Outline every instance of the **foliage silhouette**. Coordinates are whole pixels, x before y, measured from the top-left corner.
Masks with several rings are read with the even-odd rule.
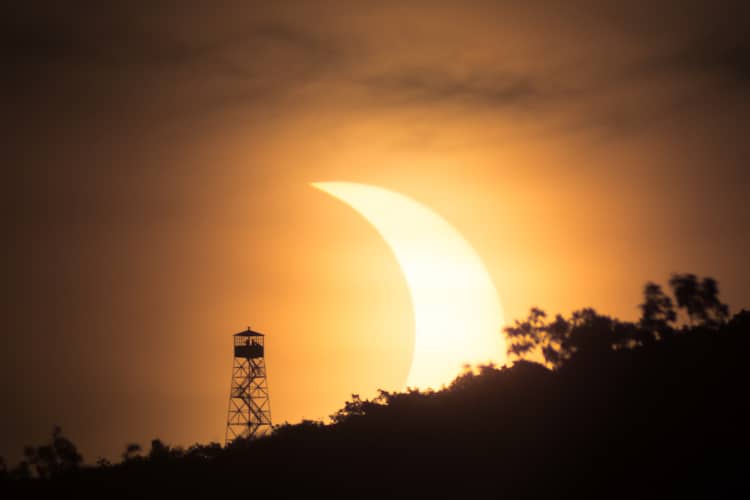
[[[63,436],[61,427],[57,426],[53,428],[51,443],[37,447],[29,446],[25,447],[24,452],[26,459],[26,463],[33,466],[33,472],[40,478],[50,478],[65,474],[69,474],[77,470],[83,461],[82,455],[78,452],[76,447],[70,440]]]
[[[718,284],[715,279],[707,277],[699,281],[696,275],[688,273],[686,274],[673,274],[670,280],[670,284],[677,300],[678,307],[686,310],[688,321],[691,326],[695,324],[714,328],[726,322],[729,316],[729,308],[718,299]]]
[[[541,355],[546,365],[551,368],[560,368],[574,356],[582,356],[594,359],[610,350],[644,343],[640,338],[646,335],[635,325],[598,314],[592,307],[574,311],[567,319],[558,313],[552,322],[546,323],[546,312],[534,306],[530,311],[528,318],[523,321],[516,320],[514,325],[504,328],[508,341],[508,355],[513,359],[535,359]]]
[[[0,487],[17,496],[96,496],[120,498],[164,498],[250,495],[281,497],[306,495],[347,498],[428,497],[580,498],[689,497],[747,497],[747,479],[750,411],[744,399],[749,377],[745,362],[750,348],[750,312],[743,310],[728,320],[713,281],[682,279],[673,286],[678,307],[690,307],[691,325],[677,329],[672,301],[653,283],[646,284],[638,323],[623,322],[586,308],[548,322],[542,309],[533,308],[528,318],[508,328],[509,352],[518,360],[510,367],[481,366],[465,371],[447,387],[437,391],[380,392],[373,400],[355,395],[331,416],[331,424],[315,421],[278,425],[271,436],[253,440],[238,440],[228,446],[196,444],[184,450],[153,439],[147,456],[137,457],[140,447],[128,447],[120,463],[68,468],[35,481],[3,480]],[[26,477],[21,464],[7,475],[18,480]],[[37,462],[41,449],[30,447]],[[537,358],[542,364],[524,358]]]
[[[637,340],[644,344],[671,336],[674,332],[673,325],[677,318],[672,299],[663,292],[661,286],[652,282],[648,282],[644,288],[644,302],[638,306],[643,311],[639,323],[641,330],[644,334]]]
[[[122,455],[123,462],[127,461],[132,460],[139,456],[139,454],[142,450],[142,448],[139,444],[135,443],[130,443],[126,445],[126,448]]]

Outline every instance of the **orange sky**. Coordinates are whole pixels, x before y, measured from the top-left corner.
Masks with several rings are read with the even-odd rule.
[[[747,185],[748,48],[735,24],[739,12],[715,12],[708,3],[667,3],[649,10],[588,1],[543,8],[540,3],[413,3],[357,4],[344,11],[331,2],[272,10],[230,2],[210,9],[182,4],[179,8],[135,5],[105,13],[80,10],[17,11],[2,27],[11,40],[6,163],[6,216],[12,237],[7,249],[6,346],[2,352],[3,399],[1,456],[16,457],[24,444],[38,443],[59,423],[89,459],[120,454],[126,442],[146,443],[155,436],[174,444],[223,439],[231,363],[231,334],[250,326],[267,334],[267,361],[274,423],[329,416],[354,392],[369,397],[378,389],[400,388],[407,377],[413,340],[413,319],[405,283],[387,245],[358,214],[308,185],[314,181],[343,180],[383,186],[422,202],[453,224],[475,248],[493,277],[508,319],[521,318],[532,305],[563,314],[585,305],[625,319],[636,319],[641,287],[647,279],[665,283],[672,271],[689,271],[718,278],[724,298],[735,311],[749,304]]]

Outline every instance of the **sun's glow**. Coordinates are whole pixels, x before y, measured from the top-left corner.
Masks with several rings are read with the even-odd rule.
[[[361,214],[376,229],[393,251],[406,280],[412,301],[415,324],[415,349],[406,386],[421,388],[437,388],[450,382],[467,363],[473,365],[490,362],[501,364],[505,361],[504,341],[501,331],[504,318],[498,294],[481,259],[460,233],[441,217],[423,205],[405,196],[379,187],[347,182],[320,182],[313,186],[339,199]]]

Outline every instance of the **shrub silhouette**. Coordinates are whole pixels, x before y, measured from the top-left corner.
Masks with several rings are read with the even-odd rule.
[[[31,466],[34,473],[41,478],[50,478],[76,471],[83,461],[83,457],[77,450],[76,446],[67,438],[63,436],[61,427],[57,426],[53,428],[51,443],[37,447],[29,446],[25,447],[24,452],[26,459],[25,463]],[[27,475],[27,472],[19,470],[18,473],[22,475]]]

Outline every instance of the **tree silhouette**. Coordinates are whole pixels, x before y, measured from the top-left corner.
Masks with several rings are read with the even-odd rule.
[[[564,351],[570,353],[567,357],[569,358],[574,354],[588,357],[599,356],[612,350],[614,346],[620,343],[618,322],[610,317],[598,314],[593,308],[586,308],[573,312],[569,321],[570,328],[562,343]]]
[[[546,322],[547,314],[538,307],[532,307],[527,318],[503,329],[508,341],[507,353],[511,358],[531,360],[542,358],[549,368],[559,368],[574,356],[596,357],[613,350],[628,348],[649,344],[672,337],[675,333],[673,325],[677,318],[672,299],[664,293],[660,285],[648,281],[643,288],[644,300],[639,306],[642,316],[637,324],[617,320],[597,313],[594,309],[586,308],[573,312],[567,319],[558,314],[552,322]],[[672,274],[670,282],[679,308],[685,309],[690,326],[699,326],[715,329],[726,323],[729,316],[729,307],[720,301],[717,281],[709,276],[700,280],[695,274]]]
[[[181,447],[172,447],[166,444],[158,438],[156,438],[151,441],[151,448],[149,452],[148,459],[151,461],[164,461],[181,458],[185,455],[185,450]]]
[[[352,400],[345,402],[345,406],[330,416],[331,421],[335,423],[341,423],[355,419],[364,416],[376,408],[382,405],[388,393],[381,391],[379,398],[372,400],[362,399],[359,394],[352,394]]]
[[[201,461],[214,459],[221,454],[222,448],[220,444],[216,442],[212,442],[207,445],[204,445],[197,443],[189,447],[185,455],[186,457]]]
[[[151,442],[151,448],[148,457],[151,461],[158,460],[167,460],[170,455],[170,448],[166,445],[159,439],[153,439]]]
[[[743,309],[738,313],[734,315],[727,325],[731,330],[750,329],[750,311]]]
[[[652,282],[648,282],[644,287],[644,302],[638,305],[642,312],[639,325],[643,329],[645,334],[639,339],[643,344],[670,336],[674,331],[671,325],[676,321],[676,315],[671,298],[666,295],[662,290],[661,286]]]
[[[122,455],[122,458],[124,462],[132,460],[139,456],[139,454],[142,450],[141,445],[136,443],[130,443],[126,445],[125,450]]]
[[[719,291],[718,286],[718,282],[714,279],[710,277],[706,277],[702,280],[700,289],[703,308],[702,312],[703,314],[701,318],[704,325],[714,327],[726,323],[729,316],[729,309],[728,305],[721,302],[718,297]]]
[[[553,322],[549,323],[545,321],[547,314],[538,307],[532,307],[527,318],[523,321],[515,320],[514,326],[509,326],[502,329],[509,341],[508,354],[517,359],[532,359],[541,355],[547,365],[553,368],[560,366],[569,357],[570,353],[564,346],[565,339],[569,332],[570,325],[559,313]]]
[[[54,426],[52,433],[52,440],[49,444],[36,447],[30,446],[25,446],[24,453],[28,463],[33,466],[37,476],[41,478],[46,478],[53,477],[57,475],[70,472],[78,468],[83,461],[83,457],[77,450],[76,446],[67,438],[63,436],[62,429],[58,426]]]
[[[76,446],[68,439],[62,435],[62,429],[57,425],[53,430],[53,441],[52,446],[60,467],[64,471],[78,468],[83,461],[83,457],[78,451]]]
[[[690,326],[694,326],[695,318],[700,316],[702,311],[702,303],[699,283],[695,274],[673,274],[670,279],[669,283],[672,288],[679,308],[686,310],[687,315]]]
[[[623,322],[598,314],[592,307],[574,311],[568,319],[559,314],[555,315],[555,320],[549,323],[545,321],[546,313],[539,308],[533,307],[526,320],[520,321],[516,320],[513,326],[505,327],[503,330],[509,340],[508,355],[519,360],[532,360],[540,355],[549,368],[559,368],[575,356],[585,356],[590,357],[602,355],[614,349],[633,345],[642,333],[631,323]]]
[[[691,273],[683,274],[672,274],[669,282],[677,301],[678,307],[686,310],[690,326],[698,325],[714,328],[726,322],[729,315],[729,307],[718,299],[718,282],[709,276],[699,281],[696,275]]]

